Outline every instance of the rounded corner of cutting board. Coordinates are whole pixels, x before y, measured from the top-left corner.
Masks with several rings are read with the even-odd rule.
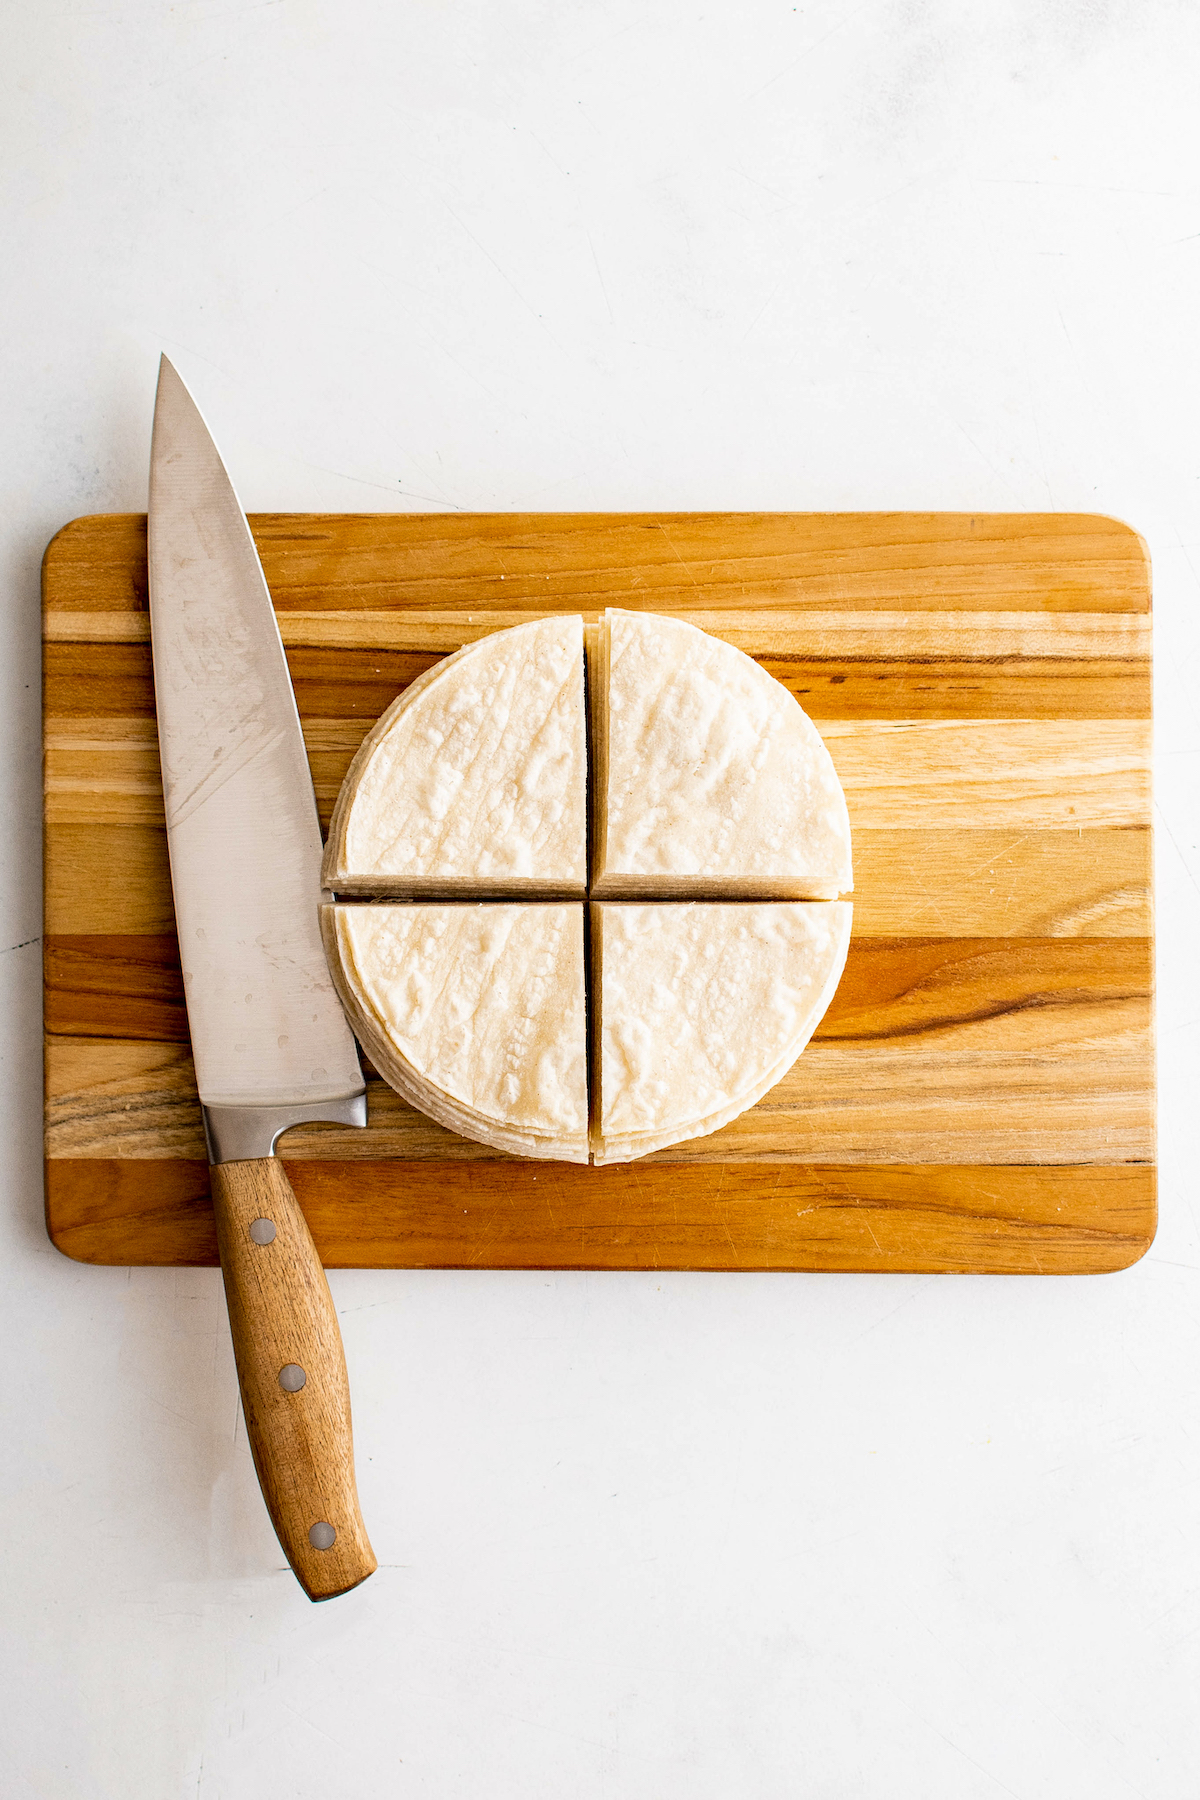
[[[136,577],[131,584],[129,576],[145,569],[148,516],[144,513],[102,513],[81,515],[64,523],[52,536],[44,549],[41,564],[42,615],[52,612],[57,588],[59,601],[77,587],[82,570],[86,578],[102,567],[121,571],[120,589],[132,595],[137,585]],[[122,604],[137,604],[127,596]]]
[[[115,537],[135,540],[140,536],[144,541],[147,525],[147,514],[143,512],[112,512],[80,515],[66,522],[52,535],[43,554],[43,567],[61,558],[73,560],[82,540],[103,537],[111,551]]]
[[[1143,1182],[1143,1190],[1140,1197],[1141,1216],[1136,1220],[1136,1230],[1131,1234],[1128,1242],[1118,1254],[1119,1259],[1106,1266],[1102,1273],[1118,1274],[1134,1267],[1148,1255],[1156,1239],[1159,1222],[1157,1163],[1135,1165],[1140,1170]]]
[[[80,1228],[71,1218],[69,1208],[64,1218],[61,1200],[61,1190],[56,1178],[59,1163],[47,1157],[43,1165],[44,1173],[43,1180],[44,1194],[43,1212],[46,1234],[54,1249],[70,1261],[97,1266],[119,1266],[111,1251],[105,1234],[98,1236]]]
[[[1148,541],[1142,533],[1128,521],[1111,514],[1100,513],[1086,516],[1104,526],[1109,534],[1130,540],[1141,566],[1145,581],[1147,609],[1151,605],[1152,585],[1152,561]]]
[[[101,1266],[213,1266],[219,1262],[210,1193],[208,1163],[181,1159],[47,1158],[44,1163],[44,1213],[47,1234],[55,1248],[71,1261]]]

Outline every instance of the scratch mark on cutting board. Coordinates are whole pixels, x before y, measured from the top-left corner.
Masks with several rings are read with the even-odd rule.
[[[665,524],[658,522],[658,528],[666,539],[672,551],[694,585],[699,593],[701,585],[697,582],[694,574],[675,544]]]

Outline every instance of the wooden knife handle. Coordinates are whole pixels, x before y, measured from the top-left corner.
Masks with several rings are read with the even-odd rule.
[[[248,1435],[261,1488],[281,1546],[309,1599],[323,1600],[348,1591],[378,1567],[360,1514],[354,1469],[349,1387],[340,1332],[326,1277],[304,1217],[280,1162],[269,1158],[213,1165],[211,1175],[218,1239],[236,1361]]]

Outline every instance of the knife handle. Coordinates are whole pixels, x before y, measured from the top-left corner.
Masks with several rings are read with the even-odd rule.
[[[342,1594],[367,1578],[377,1567],[359,1509],[354,1468],[349,1387],[340,1330],[325,1274],[310,1233],[281,1163],[274,1156],[212,1165],[211,1181],[219,1248],[247,1431],[262,1492],[281,1546],[304,1591],[315,1601]]]

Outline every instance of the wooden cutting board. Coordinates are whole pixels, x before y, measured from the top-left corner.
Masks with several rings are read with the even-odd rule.
[[[1123,1268],[1146,1251],[1155,1229],[1150,798],[1150,591],[1146,547],[1131,529],[1102,517],[961,514],[443,515],[261,515],[251,519],[286,644],[324,822],[363,734],[409,680],[470,638],[558,609],[594,616],[608,604],[680,614],[747,650],[793,691],[824,733],[848,796],[855,846],[855,932],[842,987],[808,1051],[758,1107],[718,1133],[629,1165],[598,1169],[506,1159],[440,1129],[371,1078],[368,1131],[306,1126],[286,1134],[280,1150],[327,1265],[1086,1272]],[[148,631],[144,517],[120,515],[77,519],[53,539],[44,561],[46,1169],[48,1231],[68,1256],[101,1263],[213,1264],[216,1250],[174,931],[158,764]]]

